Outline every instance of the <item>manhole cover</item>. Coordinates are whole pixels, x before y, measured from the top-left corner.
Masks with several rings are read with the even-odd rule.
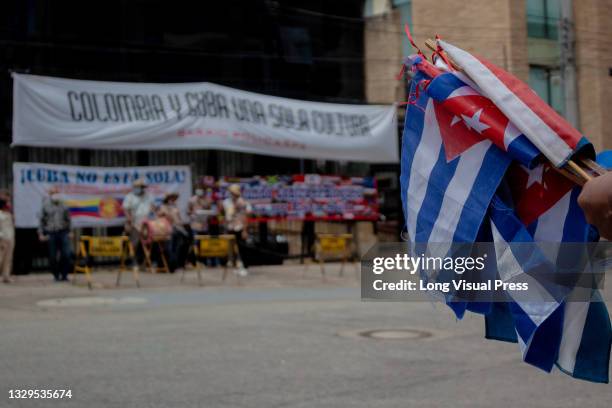
[[[359,333],[360,336],[369,338],[387,340],[415,339],[430,337],[431,333],[425,331],[412,329],[381,329],[377,330],[373,330],[363,331]]]
[[[342,337],[352,337],[350,338],[362,337],[379,340],[391,340],[422,339],[431,337],[433,333],[423,330],[403,328],[399,328],[397,329],[379,329],[369,330],[345,331],[339,332],[338,335]]]
[[[118,298],[106,297],[72,297],[68,298],[49,299],[37,302],[37,305],[41,307],[70,307],[93,306],[122,305],[144,304],[148,301],[144,298],[134,297],[122,297]]]

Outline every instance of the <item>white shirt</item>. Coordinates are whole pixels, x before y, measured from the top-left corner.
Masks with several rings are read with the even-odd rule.
[[[246,226],[248,214],[252,212],[252,207],[250,203],[240,196],[237,200],[232,199],[232,197],[228,197],[223,202],[226,225],[227,230],[235,232],[244,229]]]
[[[10,241],[14,241],[14,228],[12,214],[6,211],[0,210],[0,240]]]
[[[149,216],[153,209],[154,203],[154,198],[150,195],[146,193],[140,195],[130,192],[125,198],[122,206],[125,212],[130,214],[132,217],[133,226],[137,229],[141,228],[142,224]]]

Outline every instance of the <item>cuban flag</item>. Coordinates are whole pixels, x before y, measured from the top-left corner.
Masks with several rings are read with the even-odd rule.
[[[588,141],[560,115],[549,106],[526,84],[511,74],[481,57],[475,56],[457,47],[439,39],[438,44],[477,86],[481,93],[492,101],[519,130],[557,167],[563,166],[572,155],[584,147],[592,157],[594,153]]]
[[[438,75],[427,85],[426,91],[434,100],[434,108],[438,122],[448,126],[441,126],[442,137],[445,143],[445,151],[448,162],[465,150],[465,146],[469,146],[487,139],[511,157],[529,168],[534,167],[540,160],[541,155],[537,149],[508,119],[495,105],[491,100],[481,95],[471,81],[463,75],[449,72]]]
[[[576,200],[579,190],[556,172],[550,163],[541,163],[539,149],[513,121],[488,98],[484,98],[480,86],[458,72],[442,74],[418,69],[412,81],[402,144],[401,184],[403,205],[408,236],[413,248],[418,244],[445,243],[474,242],[488,236],[499,246],[498,273],[507,280],[514,273],[525,273],[526,267],[522,257],[512,252],[512,242],[585,242],[594,239]],[[518,342],[525,362],[550,372],[554,366],[574,377],[597,382],[607,382],[611,333],[608,313],[603,302],[567,301],[573,296],[570,289],[539,286],[540,297],[511,299],[509,303],[469,304],[462,302],[447,302],[460,319],[466,310],[485,314],[486,338]],[[553,270],[559,254],[541,253],[539,257]],[[581,138],[570,151],[589,144]],[[508,190],[509,199],[501,193]]]
[[[453,123],[452,115],[443,111],[443,99],[462,98],[465,84],[459,81],[453,82],[445,92],[446,97],[436,101],[428,93],[419,91],[420,83],[432,79],[418,70],[411,83],[411,95],[415,96],[407,108],[402,144],[401,174],[400,178],[403,206],[408,237],[411,243],[448,243],[449,249],[452,242],[474,242],[487,211],[490,202],[511,161],[508,155],[479,133],[485,123],[482,114],[480,119],[472,114],[470,122]]]
[[[597,291],[587,293],[594,301],[585,301],[584,288],[562,288],[566,291],[560,295],[554,285],[533,281],[523,299],[517,298],[506,304],[494,304],[491,311],[486,315],[486,338],[519,342],[524,361],[549,372],[556,366],[562,371],[576,378],[605,383],[609,381],[609,361],[612,333],[608,312]],[[508,173],[509,197],[503,197],[501,192],[493,198],[490,215],[500,278],[517,273],[524,274],[528,272],[524,258],[516,254],[516,242],[549,243],[591,242],[599,239],[586,221],[576,201],[580,190],[551,168],[551,164],[542,164],[532,170],[513,164]],[[539,255],[548,260],[552,272],[556,272],[555,265],[561,265],[564,254],[558,252],[558,248]],[[536,245],[530,247],[537,251]]]

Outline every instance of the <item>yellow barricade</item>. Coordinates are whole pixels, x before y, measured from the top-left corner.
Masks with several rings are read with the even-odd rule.
[[[352,250],[353,234],[337,234],[321,233],[316,235],[315,248],[315,256],[320,265],[323,278],[325,275],[324,263],[331,259],[341,259],[341,267],[339,275],[343,277],[344,266],[348,259],[352,257]]]
[[[81,236],[79,242],[72,279],[73,284],[76,283],[76,276],[77,272],[85,273],[89,289],[92,289],[92,285],[91,268],[88,262],[90,257],[113,257],[120,258],[120,268],[117,276],[116,285],[119,286],[122,271],[125,269],[125,263],[127,256],[133,260],[135,256],[135,252],[133,247],[127,236],[96,237],[90,236]],[[137,286],[140,287],[138,273],[138,269],[134,267],[134,278]]]
[[[128,237],[118,236],[113,237],[89,237],[89,255],[96,257],[120,257],[123,255],[125,238]]]
[[[200,242],[199,255],[201,257],[215,257],[224,258],[230,256],[230,240],[228,239],[217,237],[202,237],[199,242]]]
[[[348,234],[335,235],[327,234],[319,234],[320,251],[332,255],[336,255],[341,258],[347,250],[349,241],[352,239],[352,235]]]
[[[227,276],[227,264],[231,260],[235,268],[237,264],[238,250],[235,235],[227,234],[222,235],[215,236],[207,235],[198,235],[195,237],[193,249],[197,258],[219,258],[226,259],[227,263],[225,264],[222,279],[225,280]],[[199,265],[196,269],[198,274],[198,281],[200,285],[202,284],[201,271],[203,266],[201,262],[197,261]],[[184,279],[186,270],[184,270],[181,279],[181,283]]]

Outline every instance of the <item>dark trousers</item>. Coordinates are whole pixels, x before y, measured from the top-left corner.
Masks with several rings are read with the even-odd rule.
[[[168,257],[168,260],[170,271],[173,272],[178,268],[182,268],[185,267],[189,242],[188,237],[181,231],[174,229],[170,240],[166,244],[166,253]]]
[[[134,250],[134,258],[132,261],[132,266],[136,266],[141,265],[144,261],[145,257],[140,238],[140,232],[132,227],[127,234],[132,245]]]
[[[61,231],[47,233],[48,237],[49,263],[51,271],[56,280],[67,279],[70,268],[71,260],[71,252],[69,236],[69,230],[65,230]]]
[[[304,221],[302,225],[301,238],[301,252],[300,257],[302,264],[304,257],[313,257],[314,253],[314,245],[316,240],[315,225],[315,221]]]
[[[247,245],[242,233],[243,229],[238,231],[234,231],[231,233],[235,236],[236,242],[238,249],[238,253],[237,255],[242,262],[244,267],[248,269],[248,263],[247,265],[248,258],[244,258],[245,250],[245,249]]]

